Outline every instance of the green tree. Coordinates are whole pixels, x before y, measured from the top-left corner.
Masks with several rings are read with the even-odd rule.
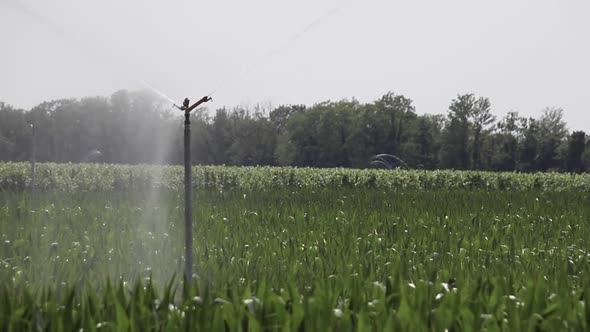
[[[441,152],[440,162],[441,168],[456,169],[468,169],[470,160],[468,147],[469,137],[469,118],[475,105],[476,100],[473,94],[460,95],[454,99],[449,107],[447,122],[443,132]]]
[[[202,112],[198,111],[191,114],[191,148],[192,164],[207,165],[215,164],[215,160],[213,159],[212,134],[212,121],[206,112]],[[177,154],[175,158],[176,163],[182,163],[184,158],[183,153],[183,148],[177,150]],[[179,147],[183,146],[182,138],[179,134],[175,144]],[[179,133],[183,132],[183,126],[180,122],[177,129],[178,134]]]
[[[389,92],[374,104],[378,112],[382,112],[384,113],[387,126],[387,139],[383,146],[378,147],[380,152],[396,155],[400,155],[401,145],[404,140],[405,136],[410,135],[407,129],[409,118],[415,118],[415,109],[412,100],[402,95],[397,95],[393,92]]]
[[[350,139],[353,113],[359,110],[358,102],[342,101],[338,102],[326,102],[317,104],[303,112],[299,112],[293,115],[287,126],[287,136],[281,135],[279,142],[280,146],[277,150],[277,158],[280,164],[288,162],[293,165],[298,166],[333,167],[347,167],[351,166]]]
[[[228,149],[227,153],[231,164],[236,165],[252,166],[261,165],[275,165],[275,150],[277,135],[274,125],[263,113],[257,111],[254,115],[242,111],[233,113],[232,118],[234,122],[234,129],[231,141],[232,142]]]
[[[491,113],[491,103],[488,98],[480,97],[475,101],[472,109],[470,115],[473,120],[473,129],[474,133],[472,153],[472,169],[478,170],[482,168],[482,131],[487,129],[487,127],[495,121],[495,117]]]
[[[27,160],[29,156],[28,147],[30,144],[30,129],[26,121],[26,118],[22,110],[15,109],[11,106],[4,103],[0,102],[0,161],[20,161]]]
[[[562,163],[559,158],[558,153],[558,148],[565,140],[567,134],[566,125],[563,119],[563,110],[559,108],[547,108],[538,122],[537,141],[538,146],[536,160],[537,169],[544,171],[552,169],[558,169]]]
[[[282,146],[277,152],[279,162],[284,165],[286,164],[296,166],[316,166],[316,158],[319,153],[318,130],[318,124],[321,113],[314,108],[302,113],[295,114],[287,124],[288,138],[283,137],[281,142]]]
[[[430,116],[426,115],[417,118],[414,131],[411,140],[403,145],[403,156],[408,163],[419,169],[434,169],[437,167],[438,157],[438,150],[439,146],[437,142],[440,140],[440,124],[443,120],[435,116]]]
[[[331,167],[367,167],[371,156],[382,153],[394,154],[413,167],[429,169],[442,168],[538,171],[566,169],[570,171],[589,169],[590,147],[583,148],[584,137],[579,133],[568,134],[560,109],[547,109],[540,119],[524,119],[512,111],[495,126],[489,99],[468,94],[453,99],[446,116],[417,115],[411,99],[389,92],[375,102],[364,104],[354,101],[323,102],[308,108],[304,105],[282,106],[268,113],[256,108],[254,113],[244,109],[219,109],[211,118],[201,109],[192,113],[192,162],[200,164],[265,165],[285,165]],[[74,162],[98,160],[111,163],[181,163],[183,158],[182,147],[182,113],[165,108],[161,100],[149,91],[121,91],[114,92],[110,98],[92,97],[79,100],[68,99],[45,102],[26,112],[0,102],[0,160],[27,160],[32,146],[30,124],[35,124],[38,161]],[[97,152],[101,152],[101,159],[89,158]]]
[[[584,151],[582,158],[584,167],[586,172],[589,172],[590,170],[590,137],[586,143],[585,153]]]
[[[306,105],[291,105],[293,106],[282,105],[270,112],[269,117],[270,122],[271,122],[277,131],[277,135],[283,133],[287,128],[288,122],[292,119],[293,115],[305,112],[306,108]]]
[[[36,126],[37,161],[48,161],[65,162],[72,161],[69,155],[76,143],[73,133],[75,129],[75,124],[79,119],[71,115],[79,101],[71,99],[63,99],[49,102],[45,102],[33,108],[30,112],[30,121]]]
[[[523,133],[523,138],[522,142],[519,147],[519,161],[518,170],[525,171],[533,171],[537,170],[536,160],[538,152],[538,146],[539,128],[538,121],[533,118],[530,118],[524,122]]]
[[[351,166],[361,168],[367,167],[370,158],[376,154],[385,153],[390,134],[390,124],[388,115],[379,107],[372,103],[360,107],[351,114],[350,128],[346,143],[350,158]]]
[[[211,146],[212,158],[215,164],[229,164],[229,157],[227,153],[231,145],[232,133],[231,122],[229,114],[227,110],[225,108],[221,109],[218,109],[213,119],[211,130]]]
[[[319,104],[315,106],[315,111],[319,113],[317,125],[316,139],[318,147],[318,154],[316,157],[316,166],[323,167],[350,167],[350,160],[348,138],[350,134],[351,121],[354,110],[358,108],[359,104],[355,101],[350,102],[346,101],[339,101],[341,102]]]
[[[522,139],[523,130],[526,128],[527,119],[519,116],[518,112],[508,112],[506,116],[497,124],[498,133],[495,137],[498,143],[497,148],[493,153],[491,166],[493,170],[504,171],[509,171],[517,169],[519,158],[519,143]]]
[[[586,133],[582,131],[575,131],[569,136],[568,141],[566,161],[565,170],[570,172],[582,173],[585,169],[583,158],[584,153],[586,148]]]
[[[276,146],[274,150],[274,159],[276,164],[284,166],[291,165],[295,158],[295,147],[290,135],[288,128],[290,122],[295,115],[304,113],[307,108],[303,105],[294,105],[292,106],[280,106],[276,109],[270,112],[269,119],[276,131]]]

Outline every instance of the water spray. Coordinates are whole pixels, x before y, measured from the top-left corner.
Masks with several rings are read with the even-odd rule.
[[[176,106],[174,100],[167,95],[161,91],[157,89],[143,80],[139,80],[139,82],[157,94],[164,99],[165,99],[171,103],[175,106]]]
[[[268,50],[249,66],[244,68],[237,73],[225,79],[210,93],[192,105],[187,97],[180,106],[176,105],[170,97],[141,79],[133,78],[166,100],[172,103],[174,107],[185,112],[184,133],[184,165],[185,215],[185,271],[186,281],[190,283],[193,277],[192,272],[193,263],[192,250],[193,246],[192,201],[192,174],[190,112],[202,104],[212,100],[211,95],[232,82],[248,74],[268,60],[288,47],[317,26],[324,20],[338,12],[354,0],[344,0],[338,5],[325,12],[292,35],[283,43]],[[67,30],[20,2],[16,0],[15,7],[43,23],[60,37],[82,53],[102,64],[118,64],[117,59],[101,54],[73,35]]]
[[[192,210],[192,170],[191,147],[191,135],[190,112],[200,105],[213,99],[209,96],[205,96],[191,106],[188,98],[184,99],[182,106],[177,106],[175,103],[173,106],[185,112],[184,133],[184,176],[185,206],[185,274],[186,282],[191,283],[192,281],[192,271],[193,261],[192,257],[193,239]]]
[[[319,25],[325,20],[341,11],[346,6],[350,4],[354,0],[344,0],[336,6],[328,10],[304,26],[299,30],[288,38],[281,44],[275,46],[269,49],[258,57],[257,60],[250,64],[250,66],[242,68],[240,71],[227,77],[218,84],[213,91],[208,94],[210,96],[219,90],[228,86],[231,82],[239,79],[247,75],[270,59],[283,51]]]
[[[371,157],[370,161],[370,165],[378,167],[378,166],[382,166],[387,169],[391,169],[395,168],[396,163],[397,164],[401,165],[407,169],[411,169],[411,167],[404,161],[400,158],[394,155],[390,154],[378,154]]]
[[[212,91],[191,106],[188,98],[184,99],[182,106],[173,104],[173,106],[185,112],[184,141],[184,167],[185,175],[184,179],[185,199],[185,274],[187,282],[192,282],[192,267],[193,263],[192,254],[193,240],[192,236],[193,232],[192,217],[192,169],[190,141],[190,112],[200,105],[204,103],[212,100],[211,95],[230,82],[248,74],[269,59],[282,51],[315,27],[325,19],[333,15],[339,11],[351,1],[342,1],[342,3],[326,12],[305,26],[296,33],[286,40],[284,44],[271,48],[248,67],[237,74],[225,80]],[[141,82],[145,85],[168,100],[171,98],[144,82]]]
[[[88,45],[88,43],[54,21],[50,18],[38,12],[21,1],[15,1],[8,3],[13,5],[13,9],[18,10],[33,18],[47,27],[47,31],[51,31],[55,35],[85,56],[98,64],[104,65],[111,69],[112,73],[137,82],[144,86],[162,98],[174,105],[174,100],[160,90],[149,84],[144,80],[139,78],[138,75],[132,72],[117,58],[104,53],[100,52]]]

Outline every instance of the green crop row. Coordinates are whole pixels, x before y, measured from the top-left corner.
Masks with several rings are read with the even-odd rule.
[[[581,331],[590,329],[590,312],[585,304],[590,287],[571,294],[549,294],[544,279],[532,279],[511,295],[507,295],[514,288],[505,279],[482,277],[465,283],[460,290],[445,282],[420,280],[408,283],[395,274],[383,283],[368,284],[357,278],[349,278],[332,282],[318,283],[304,294],[293,286],[286,289],[271,289],[262,281],[254,290],[231,288],[224,297],[217,297],[197,282],[190,287],[183,287],[181,296],[177,296],[178,283],[170,282],[161,295],[152,283],[137,282],[130,287],[121,283],[113,287],[109,280],[100,294],[89,285],[81,292],[69,286],[60,297],[50,287],[38,296],[25,289],[15,293],[0,288],[0,328],[5,331],[417,331]]]
[[[381,330],[426,331],[556,331],[590,330],[590,243],[590,194],[577,191],[495,191],[454,189],[433,191],[344,188],[251,191],[252,190],[202,190],[195,192],[194,265],[194,283],[189,285],[176,277],[183,274],[183,222],[182,193],[165,191],[125,192],[39,192],[31,199],[27,193],[0,192],[0,331],[41,330],[158,330],[377,331]]]
[[[522,190],[548,190],[552,191],[575,190],[583,192],[590,192],[590,174],[538,173],[527,174],[519,173],[503,173],[468,171],[441,171],[356,169],[322,169],[279,167],[236,167],[214,166],[194,166],[193,171],[193,187],[200,188],[262,190],[273,190],[282,188],[299,189],[315,189],[348,187],[364,188],[428,190],[445,189]],[[155,188],[173,191],[181,190],[183,185],[183,170],[181,166],[123,165],[97,164],[53,164],[49,163],[36,165],[35,188],[46,191],[80,191],[143,190]],[[0,190],[21,191],[31,187],[31,171],[29,163],[0,163]]]

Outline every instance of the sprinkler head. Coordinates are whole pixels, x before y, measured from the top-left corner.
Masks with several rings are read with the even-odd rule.
[[[183,104],[180,108],[177,104],[173,104],[173,107],[179,108],[178,109],[186,112],[190,112],[194,109],[200,105],[213,99],[209,96],[205,96],[191,106],[189,106],[190,102],[191,101],[187,98],[184,99]]]

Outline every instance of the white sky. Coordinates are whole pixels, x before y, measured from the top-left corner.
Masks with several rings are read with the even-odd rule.
[[[446,113],[450,101],[459,93],[473,93],[491,98],[494,113],[500,117],[512,109],[526,116],[539,116],[544,107],[563,107],[569,129],[590,130],[590,0],[349,0],[247,0],[180,1],[122,0],[83,1],[77,0],[0,0],[0,101],[27,109],[46,100],[99,95],[108,96],[118,89],[138,89],[142,79],[179,101],[188,96],[195,100],[219,87],[209,108],[259,103],[312,105],[317,102],[353,97],[362,102],[371,102],[391,90],[413,99],[419,113]],[[324,18],[292,43],[287,41],[315,20],[335,8],[340,10]],[[261,61],[261,57],[277,47],[281,51]],[[243,76],[238,74],[250,68]]]

